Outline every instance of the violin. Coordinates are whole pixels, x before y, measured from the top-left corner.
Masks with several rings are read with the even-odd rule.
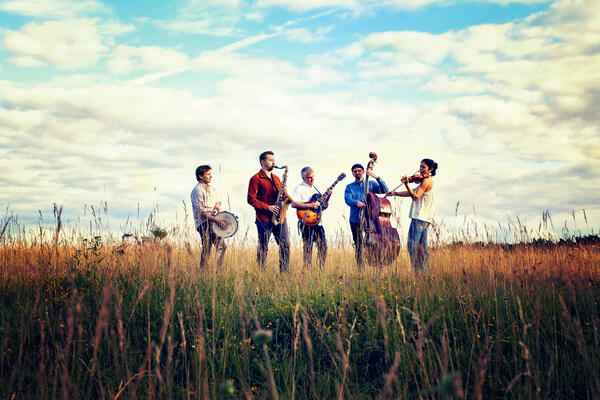
[[[397,230],[391,224],[391,219],[392,209],[390,201],[385,198],[379,197],[369,191],[369,175],[367,174],[365,180],[365,206],[361,212],[361,218],[362,228],[365,238],[366,253],[369,259],[380,265],[388,265],[397,257],[401,246]],[[377,161],[377,154],[370,151],[369,156],[370,160],[367,166],[367,171],[372,171],[374,163]]]
[[[429,173],[421,174],[417,172],[411,176],[407,176],[402,178],[401,181],[402,183],[397,186],[386,194],[386,196],[392,196],[397,195],[396,189],[397,189],[401,186],[406,183],[415,183],[420,184],[422,183],[424,179],[432,177]]]
[[[428,173],[423,174],[417,173],[416,173],[411,176],[405,178],[407,179],[401,179],[404,184],[406,180],[406,183],[416,183],[420,184],[425,179],[430,177],[432,176]]]

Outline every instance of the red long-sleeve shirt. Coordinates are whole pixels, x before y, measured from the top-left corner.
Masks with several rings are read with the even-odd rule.
[[[281,183],[279,178],[275,174],[271,174],[272,180],[268,178],[262,169],[250,178],[248,189],[247,200],[248,204],[254,207],[256,212],[256,218],[269,223],[273,214],[268,210],[268,206],[275,204]]]

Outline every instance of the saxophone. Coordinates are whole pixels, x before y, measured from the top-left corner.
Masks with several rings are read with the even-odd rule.
[[[288,207],[293,201],[289,195],[285,196],[284,192],[286,187],[288,168],[287,166],[277,167],[279,166],[274,166],[274,168],[285,169],[275,204],[274,205],[280,208],[278,213],[274,213],[271,220],[274,225],[280,225],[284,223]]]

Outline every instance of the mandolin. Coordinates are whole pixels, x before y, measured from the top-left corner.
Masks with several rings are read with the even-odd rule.
[[[311,204],[318,203],[319,207],[316,209],[298,209],[296,213],[299,220],[305,224],[311,226],[317,225],[320,222],[323,210],[325,210],[328,206],[328,202],[330,198],[333,188],[342,180],[346,177],[346,173],[341,173],[338,177],[333,183],[327,190],[324,194],[320,194],[316,193],[313,195],[308,203]]]

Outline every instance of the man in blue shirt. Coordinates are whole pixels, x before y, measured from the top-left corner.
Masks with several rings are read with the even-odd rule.
[[[364,198],[365,191],[364,178],[365,171],[361,164],[354,164],[351,169],[355,182],[348,184],[345,190],[345,202],[350,208],[350,225],[355,247],[355,255],[358,267],[361,268],[364,266],[363,255],[363,234],[361,230],[360,215],[360,209],[365,207]],[[374,179],[369,179],[369,192],[383,194],[389,190],[385,182],[377,175],[370,170],[365,173]]]

